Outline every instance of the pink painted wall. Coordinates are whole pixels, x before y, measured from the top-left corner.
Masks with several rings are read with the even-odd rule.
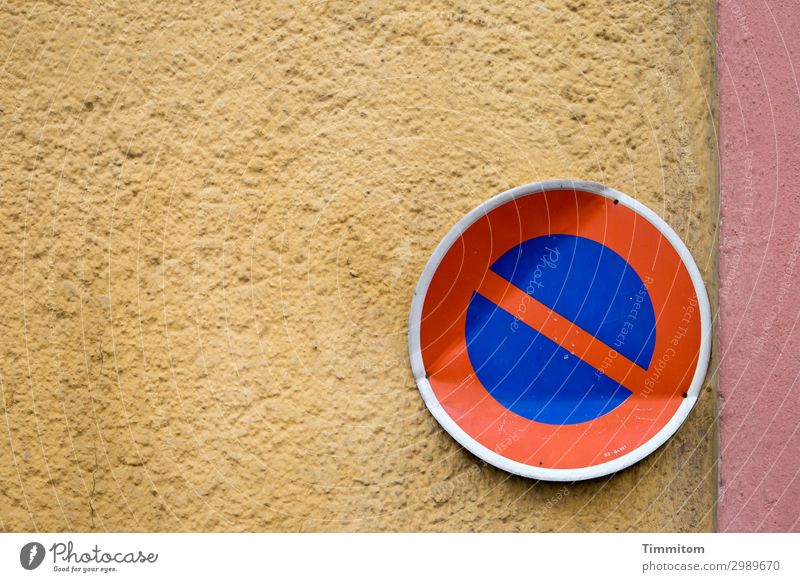
[[[721,186],[720,323],[719,327],[721,412],[720,429],[720,495],[718,511],[719,531],[800,531],[800,325],[800,260],[800,55],[800,3],[796,0],[719,0],[719,49]]]

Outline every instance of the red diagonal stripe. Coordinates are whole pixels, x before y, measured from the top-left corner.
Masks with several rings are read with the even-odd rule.
[[[490,270],[486,274],[477,292],[511,315],[578,357],[623,386],[636,393],[643,387],[647,374],[645,370],[587,332]]]

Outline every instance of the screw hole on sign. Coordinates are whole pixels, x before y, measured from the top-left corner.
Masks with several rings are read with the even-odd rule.
[[[682,395],[683,398],[687,398],[688,397],[688,393],[687,392],[683,392]]]
[[[614,205],[618,205],[619,204],[619,200],[618,199],[614,199],[613,203]]]

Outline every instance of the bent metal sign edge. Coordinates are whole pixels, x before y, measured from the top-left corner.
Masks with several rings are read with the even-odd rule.
[[[684,422],[699,396],[710,358],[711,320],[708,296],[699,271],[689,251],[675,232],[653,211],[627,195],[598,183],[576,180],[549,180],[513,188],[479,205],[456,224],[436,248],[421,275],[412,302],[409,323],[409,349],[413,375],[427,408],[452,437],[480,459],[516,475],[549,481],[576,481],[609,475],[640,461],[669,439]]]

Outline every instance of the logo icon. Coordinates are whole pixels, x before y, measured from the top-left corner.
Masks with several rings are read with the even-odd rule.
[[[23,546],[20,552],[20,562],[23,568],[27,570],[33,570],[40,566],[45,557],[45,549],[43,545],[37,542],[29,542]]]

